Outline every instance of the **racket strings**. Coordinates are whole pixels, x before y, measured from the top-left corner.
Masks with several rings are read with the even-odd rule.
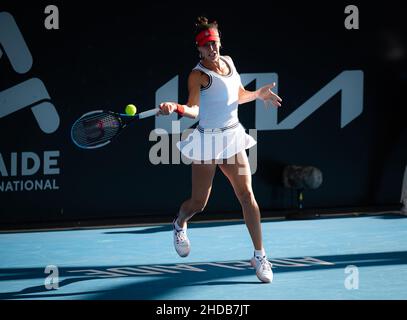
[[[78,120],[74,125],[72,129],[72,137],[78,145],[85,146],[95,146],[110,140],[119,132],[121,128],[121,124],[119,119],[115,116],[107,113],[101,113],[99,114],[86,116]]]

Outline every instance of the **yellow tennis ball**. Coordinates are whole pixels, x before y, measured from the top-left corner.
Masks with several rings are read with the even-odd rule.
[[[125,113],[132,116],[136,114],[137,110],[136,106],[133,104],[128,104],[125,109]]]

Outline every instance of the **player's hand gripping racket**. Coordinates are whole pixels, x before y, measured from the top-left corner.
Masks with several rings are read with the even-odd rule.
[[[113,111],[100,110],[89,112],[83,115],[77,120],[76,120],[71,129],[71,136],[72,140],[78,147],[86,149],[93,149],[102,147],[108,144],[130,123],[138,119],[142,119],[156,115],[160,108],[155,108],[134,115],[130,115],[112,112]]]

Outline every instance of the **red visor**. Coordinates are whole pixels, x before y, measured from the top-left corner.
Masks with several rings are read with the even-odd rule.
[[[201,31],[196,37],[195,39],[198,46],[202,46],[206,44],[207,42],[212,41],[220,41],[220,39],[219,34],[217,30],[213,28],[209,28],[209,29]]]

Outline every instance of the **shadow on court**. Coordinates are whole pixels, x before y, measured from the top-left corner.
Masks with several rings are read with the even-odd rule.
[[[168,232],[172,230],[172,223],[167,225],[153,226],[146,226],[145,229],[137,230],[116,231],[112,231],[104,232],[104,234],[147,234],[163,232]],[[205,228],[219,227],[244,224],[243,219],[242,221],[220,222],[219,223],[215,222],[206,223],[202,222],[203,223],[192,222],[188,224],[188,229]]]
[[[71,267],[59,268],[59,277],[64,279],[60,281],[58,290],[47,290],[44,285],[45,276],[43,268],[6,268],[0,269],[0,287],[6,286],[8,281],[31,281],[38,284],[15,292],[0,293],[0,299],[51,299],[61,297],[70,297],[81,296],[80,300],[127,299],[145,300],[166,299],[172,293],[185,287],[196,286],[211,286],[238,285],[240,290],[245,286],[262,285],[257,279],[252,268],[248,266],[237,268],[221,268],[216,264],[227,264],[227,260],[209,263],[183,263],[156,265],[109,266],[104,267],[96,266]],[[296,266],[274,266],[272,270],[276,273],[323,270],[338,268],[342,269],[351,264],[361,267],[407,264],[407,251],[393,252],[320,256],[312,258],[331,263],[333,265],[321,264],[312,264]],[[170,273],[163,274],[127,275],[119,274],[115,276],[105,277],[90,275],[86,271],[93,270],[93,274],[98,271],[102,274],[112,269],[140,269],[144,267],[153,270],[158,267],[168,269]],[[86,291],[92,287],[92,283],[87,281],[96,279],[106,281],[105,289]],[[76,292],[63,293],[63,288],[73,283],[77,284],[75,288],[82,287],[82,291]],[[132,283],[120,284],[114,280],[123,277],[136,280]],[[253,275],[253,281],[234,280],[233,278]],[[174,265],[190,266],[182,270],[174,269]],[[298,261],[304,258],[289,258]],[[202,269],[199,271],[193,268]],[[253,300],[259,297],[252,297]]]
[[[172,224],[166,224],[168,225],[151,226],[147,226],[143,229],[136,230],[132,230],[110,231],[104,232],[104,234],[149,234],[172,231]],[[243,217],[241,221],[210,222],[192,222],[188,224],[188,229],[206,228],[221,227],[226,226],[239,225],[244,224]],[[357,217],[367,216],[378,219],[400,219],[407,218],[407,216],[405,215],[393,213],[388,214],[376,215],[365,214],[367,215],[361,214]],[[321,217],[321,216],[306,220],[321,220],[336,219],[334,220],[343,219],[352,219],[356,217],[353,215],[348,215],[344,216],[325,216]],[[284,221],[284,219],[271,220],[273,221],[264,220],[263,223],[276,222]],[[300,213],[297,219],[289,219],[289,221],[295,221],[302,220]]]
[[[374,218],[379,219],[403,219],[407,218],[407,215],[399,214],[390,214],[386,215],[374,216]]]

